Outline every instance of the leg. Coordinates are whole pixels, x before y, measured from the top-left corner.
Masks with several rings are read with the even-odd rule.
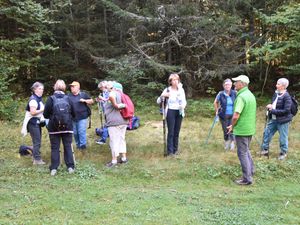
[[[228,141],[227,127],[228,125],[227,126],[227,122],[226,118],[222,119],[220,117],[221,126],[222,124],[223,136],[225,141]]]
[[[178,150],[179,135],[181,127],[182,120],[182,116],[179,113],[179,109],[177,114],[176,112],[175,122],[174,131],[174,140],[173,142],[174,150],[173,154],[176,154]]]
[[[86,148],[87,144],[86,134],[87,124],[88,119],[81,119],[83,120],[78,121],[78,127],[77,127],[79,143],[79,148],[83,148],[82,149]]]
[[[34,160],[41,160],[40,150],[41,144],[41,129],[39,125],[37,124],[28,123],[28,128],[30,135],[32,139],[33,147],[33,156]]]
[[[288,150],[288,138],[289,126],[289,122],[282,124],[278,124],[279,138],[281,153],[285,153],[286,154]]]
[[[110,140],[110,146],[112,157],[112,161],[115,160],[116,162],[118,155],[119,157],[119,150],[118,133],[118,129],[116,127],[112,126],[113,127],[108,127],[108,129]]]
[[[264,131],[263,137],[263,141],[261,149],[264,150],[269,150],[269,144],[272,138],[277,130],[277,121],[271,119],[268,123]]]
[[[168,130],[167,141],[167,151],[168,155],[174,153],[174,136],[175,120],[175,116],[176,110],[174,110],[168,109],[167,116],[166,118]]]
[[[253,161],[249,150],[249,146],[251,138],[251,136],[236,136],[237,150],[238,157],[242,168],[243,176],[244,181],[248,182],[252,182],[252,173],[254,170]]]
[[[73,133],[76,145],[77,148],[80,148],[79,138],[78,129],[78,122],[73,121]]]
[[[60,134],[51,134],[49,135],[51,146],[51,161],[50,170],[57,169],[59,167],[60,161],[60,150],[59,152],[60,144]]]
[[[61,134],[62,138],[63,145],[64,149],[64,160],[67,167],[68,168],[72,168],[73,170],[75,166],[74,161],[73,153],[72,148],[72,134],[68,133],[63,133],[65,134]]]

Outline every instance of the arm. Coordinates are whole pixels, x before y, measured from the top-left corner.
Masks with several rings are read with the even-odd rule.
[[[214,105],[215,110],[215,114],[218,115],[218,111],[220,106],[219,107],[219,103],[217,99],[217,97],[214,101],[213,105]]]
[[[116,101],[116,99],[115,95],[111,94],[109,96],[109,100],[112,104],[115,109],[119,109],[119,107]]]
[[[284,95],[283,104],[283,108],[281,109],[276,109],[278,108],[274,109],[269,109],[271,113],[277,116],[282,116],[287,115],[291,112],[291,108],[292,102],[290,95],[286,95],[285,97]]]
[[[47,101],[46,102],[44,112],[43,114],[46,119],[49,119],[51,114],[52,114],[52,108],[53,102],[51,97],[48,97]]]
[[[40,110],[37,110],[38,104],[39,103],[35,100],[31,100],[29,104],[30,106],[30,113],[33,117],[34,116],[38,114],[43,112],[44,111],[44,107],[41,107]]]

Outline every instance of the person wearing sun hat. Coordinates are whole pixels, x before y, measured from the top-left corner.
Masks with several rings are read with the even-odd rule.
[[[81,91],[80,88],[80,83],[76,81],[74,81],[70,84],[71,92],[69,95],[70,102],[74,109],[73,126],[74,137],[76,144],[77,148],[81,150],[86,149],[87,143],[86,133],[87,125],[88,118],[90,114],[90,110],[88,106],[89,105],[93,104],[93,99],[86,93]]]
[[[249,78],[245,75],[240,75],[240,76],[233,78],[235,88],[237,92],[237,96],[234,105],[234,112],[232,120],[232,125],[228,126],[228,133],[232,131],[235,136],[238,157],[242,168],[243,176],[242,178],[235,181],[236,184],[241,185],[251,185],[253,182],[254,166],[249,147],[252,137],[255,133],[256,127],[256,100],[254,94],[247,88],[250,82]]]

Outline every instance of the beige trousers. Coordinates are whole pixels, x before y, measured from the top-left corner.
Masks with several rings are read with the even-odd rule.
[[[119,153],[125,153],[127,152],[125,136],[127,127],[127,125],[118,125],[120,126],[116,126],[108,127],[108,131],[110,140],[110,145],[112,156],[113,157],[118,157],[119,155]]]

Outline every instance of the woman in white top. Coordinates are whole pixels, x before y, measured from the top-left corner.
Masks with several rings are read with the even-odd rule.
[[[178,153],[178,146],[179,134],[181,126],[182,119],[184,116],[184,110],[186,106],[186,101],[185,92],[180,82],[180,78],[178,74],[170,74],[168,81],[170,86],[163,91],[161,95],[158,99],[158,103],[161,103],[161,98],[165,98],[167,103],[165,108],[168,131],[167,140],[167,155],[170,156]]]
[[[22,132],[23,136],[27,135],[27,130],[30,134],[32,139],[33,147],[33,164],[36,165],[42,165],[46,163],[41,159],[40,146],[41,148],[41,139],[42,135],[41,126],[45,124],[45,120],[43,116],[44,109],[44,105],[42,99],[43,92],[44,90],[44,86],[41,82],[36,82],[32,85],[31,89],[33,93],[29,99],[26,109],[25,118],[23,123]]]

